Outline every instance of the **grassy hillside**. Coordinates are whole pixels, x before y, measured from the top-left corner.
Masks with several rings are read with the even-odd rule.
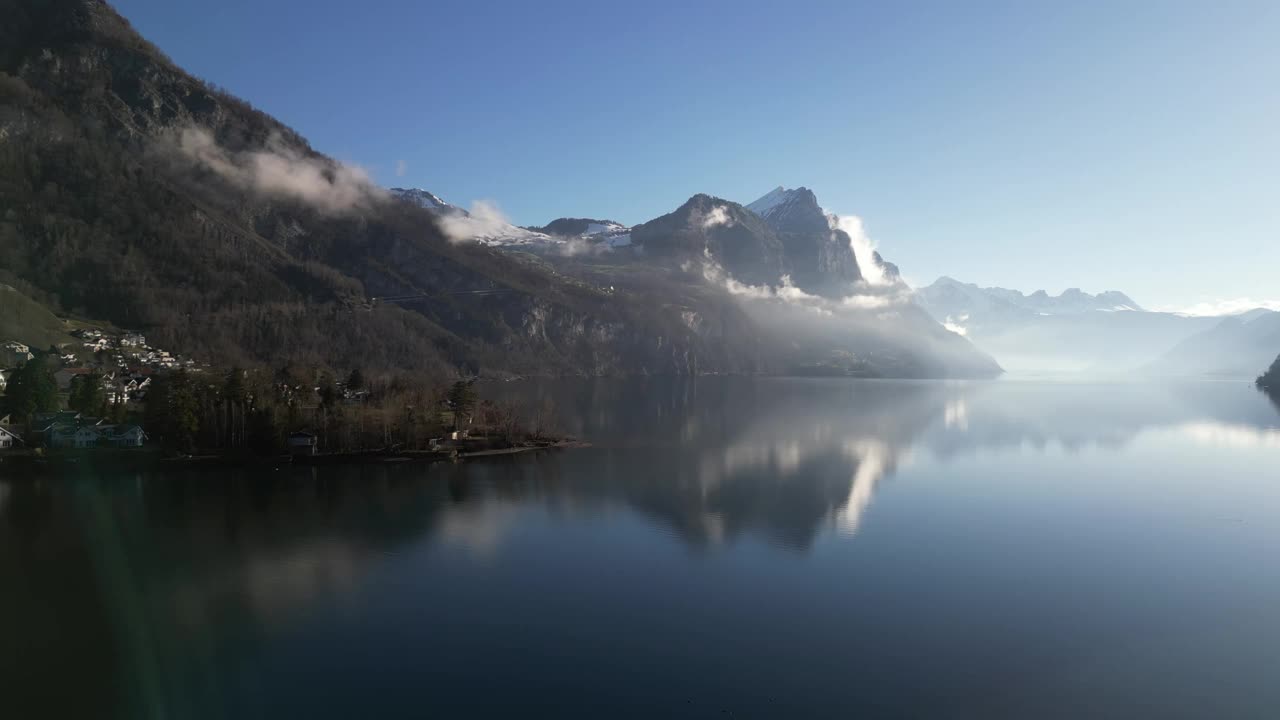
[[[73,338],[69,335],[72,325],[66,323],[44,306],[8,285],[0,284],[0,342],[16,340],[35,348],[42,348],[72,342]]]

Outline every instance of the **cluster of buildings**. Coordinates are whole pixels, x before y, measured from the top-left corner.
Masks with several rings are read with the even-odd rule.
[[[88,328],[72,332],[78,343],[60,345],[53,375],[58,389],[62,393],[69,392],[77,378],[98,377],[102,385],[102,396],[110,405],[121,404],[144,399],[155,373],[194,365],[193,361],[180,359],[169,352],[149,345],[144,335],[138,333],[108,334],[98,329]],[[127,448],[142,447],[148,438],[142,428],[134,424],[111,424],[101,418],[89,416],[73,411],[37,415],[34,422],[21,433],[6,417],[0,417],[0,451],[39,447],[54,449]],[[34,358],[32,348],[20,341],[7,341],[0,345],[0,393],[4,393],[11,378],[17,369]]]
[[[154,370],[145,366],[126,369],[104,369],[84,367],[62,368],[53,374],[60,392],[68,392],[77,377],[91,377],[96,373],[102,384],[103,396],[109,404],[126,403],[130,401],[139,401],[145,398],[146,390],[150,385]]]
[[[73,332],[80,345],[64,345],[59,348],[58,365],[55,375],[59,391],[66,393],[77,376],[88,376],[96,373],[102,378],[104,395],[109,403],[121,403],[143,399],[154,372],[195,366],[194,361],[177,357],[168,351],[150,346],[143,334],[133,333],[111,336],[98,329],[89,328]],[[16,369],[32,359],[34,355],[30,346],[17,341],[9,341],[0,346],[0,393],[4,392],[10,378]]]
[[[28,435],[23,439],[8,423],[8,418],[0,418],[0,451],[15,449],[21,447],[43,447],[54,449],[138,448],[144,447],[148,437],[144,430],[136,424],[109,424],[104,419],[85,415],[74,411],[62,411],[54,413],[44,413],[36,415]]]
[[[64,363],[68,358],[78,358],[85,352],[95,355],[104,354],[108,356],[98,362],[105,367],[109,365],[123,370],[131,368],[146,367],[156,370],[163,369],[175,369],[194,366],[194,361],[181,359],[168,351],[150,346],[144,335],[137,333],[127,333],[115,337],[107,336],[99,329],[82,329],[73,333],[81,343],[83,353],[69,353],[63,356]]]

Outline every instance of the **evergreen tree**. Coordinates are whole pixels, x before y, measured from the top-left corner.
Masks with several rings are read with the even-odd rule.
[[[227,444],[231,447],[241,447],[244,443],[244,436],[247,424],[247,418],[249,399],[249,393],[245,383],[245,372],[238,368],[233,368],[226,376],[221,390],[226,416]]]
[[[448,405],[452,411],[455,430],[461,429],[465,424],[469,424],[477,401],[477,396],[474,386],[474,381],[457,381],[451,388],[447,396]]]
[[[149,432],[158,436],[164,447],[190,453],[194,449],[196,434],[199,429],[199,399],[196,385],[186,370],[179,371],[153,380],[147,399],[145,419]]]
[[[111,424],[124,424],[127,420],[127,411],[125,403],[122,400],[109,405],[108,412],[104,414],[107,415]]]
[[[36,413],[55,411],[59,409],[56,380],[46,356],[41,355],[27,362],[18,369],[9,381],[6,391],[9,412],[17,419],[27,420]]]
[[[103,388],[103,376],[97,372],[86,375],[76,376],[72,381],[68,403],[68,407],[79,412],[87,414],[99,413],[105,406],[106,400]]]
[[[318,391],[321,409],[327,411],[333,409],[337,403],[339,396],[338,390],[331,378],[326,373],[320,377]]]
[[[346,389],[351,392],[355,392],[364,389],[365,383],[365,379],[360,368],[357,367],[352,370],[346,381]]]
[[[165,447],[171,447],[169,435],[170,419],[169,395],[170,385],[168,376],[155,376],[152,381],[147,392],[144,411],[144,423],[148,432]]]
[[[194,440],[199,427],[199,401],[195,384],[186,370],[179,370],[171,376],[171,386],[169,394],[169,401],[172,425],[171,430],[178,449],[188,452],[194,451]]]

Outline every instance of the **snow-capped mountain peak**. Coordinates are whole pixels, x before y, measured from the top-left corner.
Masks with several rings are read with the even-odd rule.
[[[454,241],[473,241],[492,246],[507,247],[515,246],[530,247],[562,245],[564,241],[544,233],[516,226],[509,222],[495,206],[478,202],[471,212],[449,203],[433,193],[424,189],[391,188],[389,192],[395,197],[428,210],[437,217],[440,228]]]
[[[392,188],[388,190],[393,197],[427,210],[435,216],[441,229],[454,241],[471,241],[495,247],[519,248],[523,250],[564,252],[570,254],[581,251],[583,242],[604,249],[623,248],[631,244],[629,227],[610,220],[561,218],[543,228],[515,226],[494,205],[487,203],[476,203],[470,212],[450,203],[433,193],[421,188]]]
[[[778,187],[756,200],[744,206],[760,217],[766,218],[780,207],[795,199],[801,190],[787,189],[779,185]]]
[[[790,189],[779,187],[745,207],[765,220],[768,225],[781,232],[820,234],[832,229],[833,221],[830,216],[820,205],[814,192],[805,187]]]
[[[1054,297],[1041,289],[1028,295],[1016,290],[996,287],[980,287],[975,284],[965,283],[943,276],[931,285],[916,291],[917,301],[928,309],[935,310],[944,315],[963,314],[977,316],[998,311],[1006,315],[1019,313],[1043,316],[1080,314],[1094,312],[1142,312],[1143,308],[1122,292],[1108,291],[1092,295],[1073,287]]]
[[[566,241],[576,241],[575,250],[580,250],[591,247],[609,249],[630,246],[631,242],[630,234],[631,228],[615,221],[587,218],[567,218],[561,217],[540,228],[530,228]]]
[[[435,194],[420,188],[390,188],[389,191],[394,197],[407,201],[434,212],[458,213],[466,215],[466,211],[445,201]]]

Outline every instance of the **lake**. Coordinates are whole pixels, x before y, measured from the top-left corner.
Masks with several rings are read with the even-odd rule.
[[[1280,410],[1246,383],[1150,384],[1035,382],[946,383],[797,379],[703,378],[687,380],[529,382],[490,386],[486,392],[544,410],[594,447],[464,463],[96,475],[0,481],[0,712],[6,717],[251,718],[718,718],[897,717],[1000,718],[1275,718],[1280,686]]]

